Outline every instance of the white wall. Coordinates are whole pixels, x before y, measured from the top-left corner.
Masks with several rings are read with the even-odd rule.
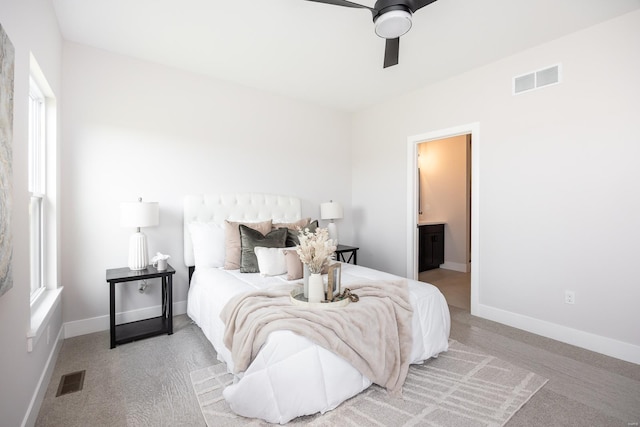
[[[120,201],[134,201],[139,196],[148,201],[159,201],[161,226],[142,230],[147,234],[150,254],[159,252],[171,254],[170,262],[178,272],[174,281],[174,300],[184,311],[187,289],[187,270],[183,262],[182,200],[185,194],[208,192],[263,192],[294,195],[303,199],[303,215],[318,218],[320,203],[331,199],[345,204],[345,219],[338,225],[346,243],[351,240],[350,185],[351,178],[350,115],[322,108],[72,43],[64,43],[63,87],[65,92],[63,128],[64,139],[62,185],[64,195],[62,240],[64,245],[63,274],[65,286],[64,315],[67,336],[108,328],[109,293],[104,269],[127,266],[128,239],[133,230],[120,228]],[[133,285],[118,289],[117,311],[128,311],[158,306],[161,301],[157,282],[151,291],[141,296]]]
[[[14,247],[13,254],[13,288],[0,298],[0,377],[2,381],[0,388],[0,424],[8,426],[30,425],[35,421],[42,397],[38,392],[46,389],[59,346],[56,339],[62,328],[61,305],[57,306],[44,328],[49,330],[35,345],[32,352],[27,352],[27,333],[30,328],[29,234],[28,213],[29,200],[27,176],[28,134],[28,100],[30,65],[30,52],[35,57],[57,99],[61,100],[61,63],[62,41],[52,7],[49,1],[29,0],[16,2],[2,0],[0,4],[0,22],[15,48],[15,70],[13,140],[13,196],[12,227]]]
[[[420,174],[422,199],[422,213],[419,217],[419,222],[436,222],[441,221],[445,223],[445,262],[442,268],[464,272],[468,272],[468,241],[467,236],[469,219],[467,213],[469,203],[467,166],[468,144],[466,135],[459,135],[454,137],[434,140],[418,144]]]
[[[480,296],[477,314],[638,363],[640,363],[640,332],[637,319],[637,304],[640,299],[640,285],[636,268],[640,233],[638,186],[640,171],[636,164],[640,151],[640,135],[636,127],[640,112],[640,12],[637,11],[543,45],[358,113],[354,121],[354,152],[364,154],[353,158],[353,211],[358,213],[357,241],[362,249],[359,259],[363,264],[405,275],[407,215],[407,137],[477,122],[481,139],[472,141],[479,149],[479,183],[479,231],[479,253],[473,255],[479,269],[476,285]],[[519,96],[511,96],[512,76],[562,62],[563,83]],[[576,305],[564,304],[564,290],[576,291]],[[382,201],[394,209],[379,209]]]

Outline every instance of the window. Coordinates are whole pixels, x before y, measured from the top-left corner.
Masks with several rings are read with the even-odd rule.
[[[29,96],[29,148],[28,152],[29,168],[29,181],[30,203],[29,211],[30,221],[30,256],[31,300],[35,300],[44,290],[44,217],[45,195],[46,185],[45,180],[46,172],[45,168],[46,150],[46,107],[45,98],[42,91],[33,78],[31,78]]]
[[[56,210],[58,189],[57,182],[57,100],[34,56],[30,54],[30,74],[28,103],[29,107],[28,158],[28,190],[30,194],[29,214],[30,242],[30,275],[31,289],[30,312],[30,327],[27,333],[27,350],[31,352],[48,330],[53,314],[58,308],[61,302],[62,287],[59,283],[58,237],[59,222]]]

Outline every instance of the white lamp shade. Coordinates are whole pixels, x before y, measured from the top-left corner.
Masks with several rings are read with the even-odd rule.
[[[330,220],[343,218],[343,210],[342,206],[338,203],[330,201],[330,202],[323,203],[319,206],[321,211],[320,213],[321,219],[325,220],[326,219]]]
[[[159,209],[158,202],[145,202],[140,201],[136,202],[125,202],[121,203],[121,226],[134,228],[155,226],[159,224]]]

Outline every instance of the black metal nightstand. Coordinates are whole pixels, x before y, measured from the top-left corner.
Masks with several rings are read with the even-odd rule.
[[[169,264],[165,271],[158,271],[155,267],[149,266],[143,270],[132,271],[128,267],[106,270],[106,280],[110,286],[110,348],[114,349],[117,345],[161,334],[173,334],[172,303],[172,277],[176,272]],[[116,325],[115,320],[115,288],[117,283],[121,283],[160,278],[162,282],[162,316]]]
[[[336,259],[343,262],[350,263],[353,259],[353,264],[357,264],[357,252],[360,248],[356,247],[338,244],[335,252],[336,254]],[[345,254],[349,254],[348,258],[345,259]]]

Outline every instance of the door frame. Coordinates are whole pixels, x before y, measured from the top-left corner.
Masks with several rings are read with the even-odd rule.
[[[418,230],[417,226],[418,220],[418,144],[430,141],[463,135],[471,134],[471,253],[472,257],[471,268],[471,314],[477,314],[479,306],[480,294],[479,270],[480,264],[479,241],[479,172],[480,128],[479,121],[454,127],[409,136],[407,140],[407,236],[408,246],[406,272],[407,278],[418,280]]]

